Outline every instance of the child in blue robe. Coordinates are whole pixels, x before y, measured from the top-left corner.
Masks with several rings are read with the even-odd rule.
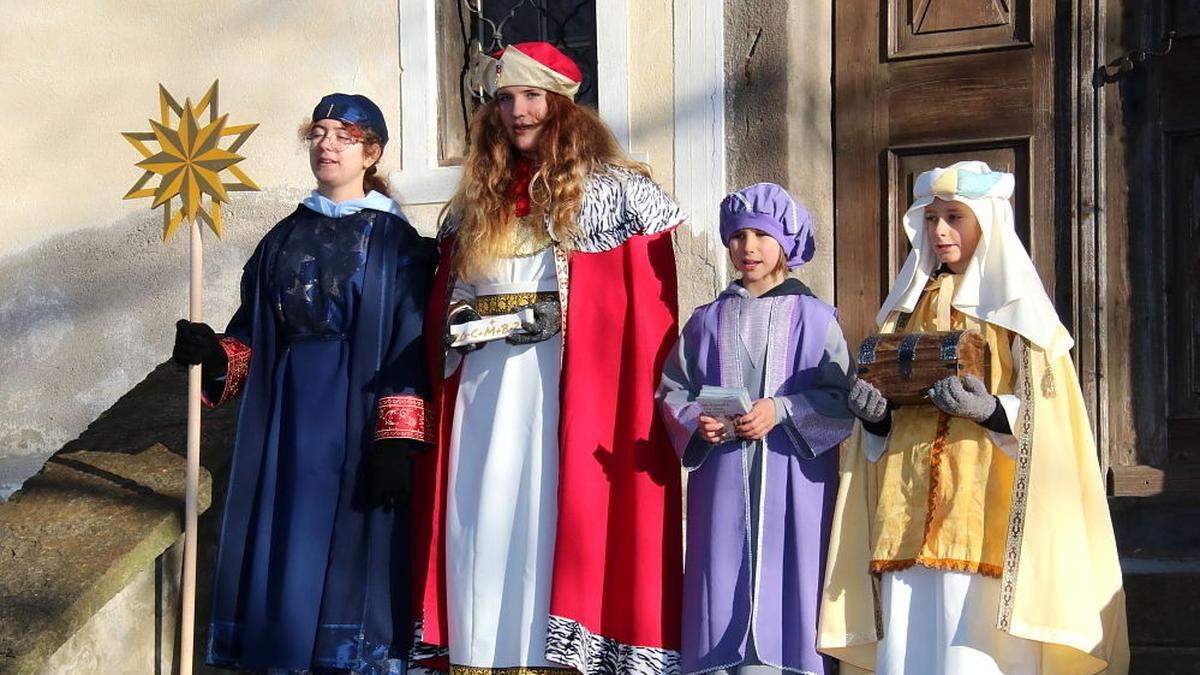
[[[388,133],[380,109],[364,96],[333,94],[320,100],[304,133],[318,189],[266,234],[243,270],[240,306],[220,339],[206,324],[179,321],[174,356],[179,363],[202,365],[206,401],[213,406],[241,394],[238,425],[216,567],[207,646],[207,662],[227,669],[346,670],[368,673],[404,672],[403,659],[411,639],[407,513],[410,456],[425,446],[433,429],[426,422],[427,379],[421,326],[435,259],[431,241],[418,236],[375,173]]]

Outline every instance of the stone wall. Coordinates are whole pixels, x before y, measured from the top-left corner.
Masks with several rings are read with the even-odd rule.
[[[834,302],[833,248],[834,206],[833,202],[832,89],[832,0],[809,0],[787,3],[770,0],[726,3],[726,121],[728,184],[730,191],[759,181],[777,182],[811,210],[816,224],[817,256],[796,273],[821,299]]]
[[[240,268],[264,230],[292,209],[312,185],[305,151],[295,132],[321,95],[336,90],[368,94],[385,110],[391,127],[399,128],[398,8],[395,2],[361,3],[351,11],[333,11],[321,0],[275,3],[240,0],[220,4],[105,1],[84,3],[45,3],[9,15],[0,30],[5,57],[0,77],[8,161],[0,164],[0,289],[0,492],[0,501],[55,452],[169,354],[175,320],[186,312],[187,231],[165,246],[161,242],[161,214],[148,211],[149,200],[120,200],[142,172],[132,165],[141,158],[119,132],[148,130],[147,118],[158,118],[158,82],[179,98],[197,99],[219,78],[219,107],[233,122],[261,124],[241,150],[248,158],[240,165],[265,191],[235,194],[226,214],[227,239],[206,247],[205,308],[210,322],[221,327],[233,311]],[[384,168],[398,165],[399,147],[384,154]]]
[[[8,501],[0,508],[0,608],[0,673],[158,672],[164,660],[170,669],[177,626],[184,459],[172,448],[156,441],[139,450],[139,443],[148,436],[137,427],[155,418],[144,398],[91,426],[98,432],[58,453]],[[209,434],[206,461],[216,468],[228,457],[228,434],[211,433],[220,428],[229,429],[227,412],[207,422]],[[140,391],[176,411],[184,398],[173,391],[164,399],[163,387],[142,386]],[[211,501],[211,473],[202,471],[198,506],[203,513]],[[172,443],[179,444],[181,426],[176,422],[166,425]],[[177,387],[182,374],[174,369],[163,374]]]
[[[147,675],[176,672],[179,661],[177,650],[180,605],[179,584],[182,561],[182,539],[144,568],[53,653],[39,672],[46,675],[73,673],[143,673]]]
[[[177,624],[185,436],[186,374],[173,364],[165,364],[152,371],[46,463],[43,471],[29,480],[0,509],[0,613],[0,674],[44,672],[172,672],[178,635]],[[225,405],[203,416],[196,616],[196,672],[212,672],[202,668],[212,575],[232,449],[237,405]]]

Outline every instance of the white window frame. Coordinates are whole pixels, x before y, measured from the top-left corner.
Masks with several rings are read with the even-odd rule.
[[[674,120],[674,191],[676,199],[689,216],[689,227],[693,232],[703,233],[708,241],[709,259],[716,269],[718,286],[723,286],[727,273],[727,256],[719,234],[718,205],[726,193],[724,33],[724,0],[673,0]]]
[[[431,204],[445,202],[453,195],[462,173],[460,166],[440,166],[438,159],[438,101],[435,10],[434,0],[399,0],[400,51],[401,151],[402,168],[389,174],[390,183],[403,204]],[[610,128],[623,148],[636,159],[647,161],[646,154],[632,151],[629,90],[629,0],[596,0],[598,105],[600,116]]]

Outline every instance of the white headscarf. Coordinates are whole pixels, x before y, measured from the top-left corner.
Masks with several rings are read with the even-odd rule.
[[[936,198],[958,201],[968,206],[976,216],[983,234],[956,288],[951,304],[962,313],[1008,329],[1023,336],[1053,356],[1060,356],[1073,346],[1073,340],[1063,326],[1015,229],[1011,198],[1015,183],[1013,174],[992,171],[983,161],[963,161],[944,168],[936,168],[919,175],[914,184],[914,202],[903,218],[903,226],[913,248],[875,320],[881,327],[893,311],[912,312],[931,275],[939,265],[936,252],[929,242],[924,223],[924,208]]]

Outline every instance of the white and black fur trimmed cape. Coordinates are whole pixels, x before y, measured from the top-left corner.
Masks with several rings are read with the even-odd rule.
[[[675,227],[685,220],[685,214],[676,202],[652,179],[634,171],[611,164],[588,175],[577,221],[580,227],[579,235],[568,245],[570,250],[591,253],[597,253],[611,250],[622,244],[632,236],[655,234]],[[460,221],[453,213],[444,219],[438,233],[438,241],[457,231]],[[547,231],[557,241],[552,223],[547,214]]]

